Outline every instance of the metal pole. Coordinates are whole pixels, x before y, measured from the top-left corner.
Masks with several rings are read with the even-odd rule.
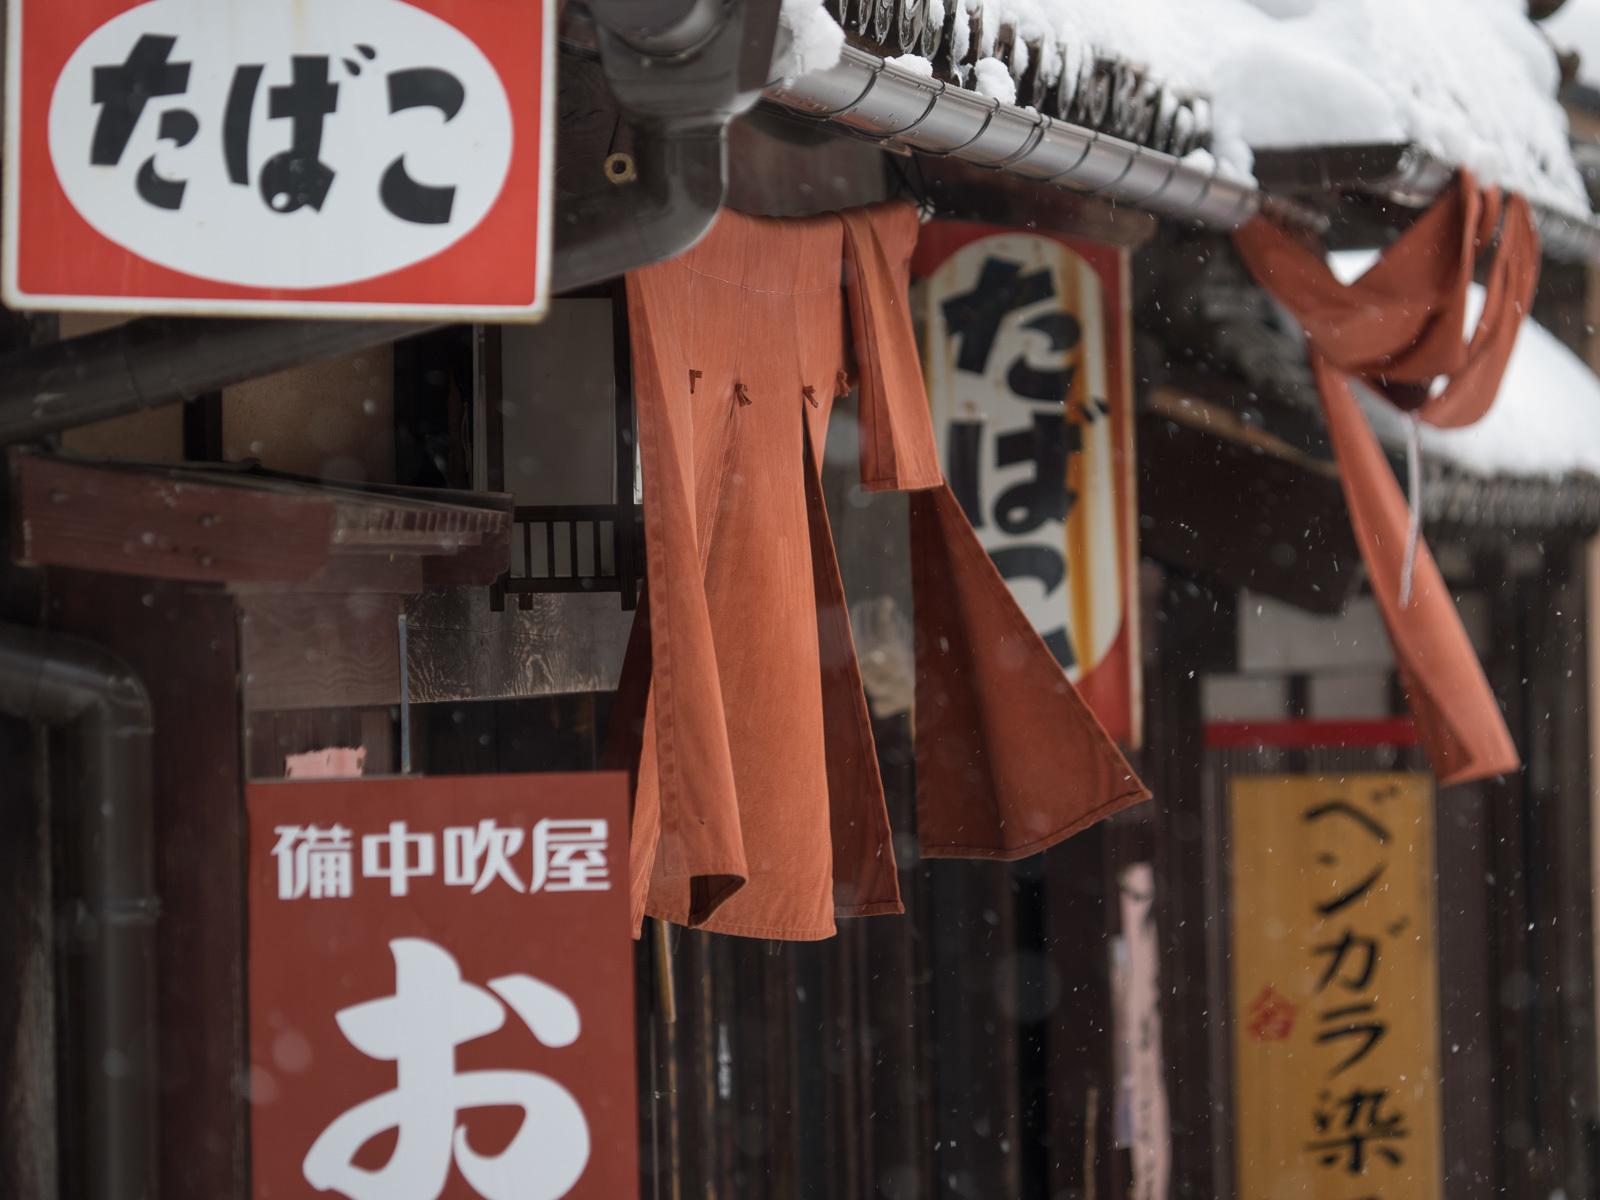
[[[399,652],[399,678],[401,741],[401,773],[408,776],[411,772],[410,704],[409,691],[407,642],[407,621],[403,611],[398,618]]]

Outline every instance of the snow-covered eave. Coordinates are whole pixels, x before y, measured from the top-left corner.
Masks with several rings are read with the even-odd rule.
[[[1514,535],[1559,530],[1589,533],[1600,527],[1600,480],[1586,471],[1574,471],[1556,478],[1508,474],[1485,475],[1445,461],[1431,460],[1424,463],[1422,487],[1422,515],[1427,525],[1475,532],[1502,531]]]
[[[854,46],[846,45],[832,68],[775,82],[766,89],[766,99],[798,115],[834,124],[856,134],[899,143],[925,153],[952,156],[980,166],[1007,171],[1029,179],[1103,197],[1160,215],[1221,229],[1233,229],[1250,219],[1266,200],[1257,188],[1219,173],[1208,155],[1203,165],[1060,120],[913,72]]]
[[[1219,229],[1237,228],[1265,206],[1312,225],[1321,223],[1305,206],[1318,193],[1359,192],[1419,210],[1431,203],[1453,178],[1454,168],[1416,144],[1310,146],[1257,151],[1257,170],[1263,189],[1218,173],[1213,162],[1191,162],[913,72],[849,44],[833,67],[769,85],[765,99],[797,115],[832,124],[858,135],[901,144],[925,153],[943,155],[1123,203],[1157,214]],[[1557,260],[1600,264],[1600,219],[1534,204],[1545,254]]]
[[[1306,146],[1255,150],[1255,172],[1267,194],[1295,198],[1314,205],[1317,194],[1356,193],[1376,197],[1404,207],[1419,209],[1429,206],[1454,178],[1455,167],[1415,144],[1387,144]],[[1534,202],[1533,206],[1545,255],[1558,261],[1600,264],[1600,220],[1593,214],[1578,214]]]
[[[1557,494],[1565,488],[1591,494],[1600,475],[1600,381],[1579,356],[1531,317],[1523,319],[1493,406],[1476,424],[1460,428],[1436,428],[1423,422],[1418,429],[1424,463],[1455,480],[1471,478],[1493,489]],[[1410,427],[1406,417],[1366,388],[1358,386],[1357,395],[1380,441],[1395,459],[1403,458]],[[1473,284],[1469,316],[1482,304],[1482,288]]]

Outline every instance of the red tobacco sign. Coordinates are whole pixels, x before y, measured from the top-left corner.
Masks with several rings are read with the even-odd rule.
[[[284,782],[249,786],[249,978],[253,1192],[257,1200],[309,1200],[325,1193],[361,1200],[605,1200],[638,1191],[632,953],[628,927],[626,775],[591,773]]]
[[[554,0],[246,0],[9,0],[3,292],[11,307],[274,315],[427,317],[445,320],[536,319],[545,308],[549,262]]]

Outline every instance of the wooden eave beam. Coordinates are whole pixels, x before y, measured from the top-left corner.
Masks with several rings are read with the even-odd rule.
[[[462,493],[437,498],[316,484],[247,472],[230,473],[79,462],[16,449],[10,459],[14,556],[21,567],[56,566],[197,583],[240,585],[340,586],[339,590],[419,590],[423,584],[490,584],[508,569],[511,523],[511,497]]]
[[[1137,421],[1141,552],[1155,559],[1320,613],[1339,613],[1360,578],[1360,558],[1347,515],[1337,468],[1310,456],[1269,433],[1246,424],[1224,406],[1158,386],[1144,399]]]

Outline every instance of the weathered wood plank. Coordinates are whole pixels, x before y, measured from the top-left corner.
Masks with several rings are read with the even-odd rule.
[[[376,592],[399,594],[414,594],[422,592],[426,586],[424,564],[434,559],[421,559],[414,555],[364,554],[338,554],[329,558],[325,565],[303,582],[285,583],[230,582],[228,590],[241,595],[268,592],[279,594],[293,592],[327,596],[347,593]]]
[[[238,598],[242,612],[241,637],[245,708],[249,713],[274,710],[371,707],[398,703],[400,666],[398,632],[401,597],[383,594],[336,596],[255,594]]]

